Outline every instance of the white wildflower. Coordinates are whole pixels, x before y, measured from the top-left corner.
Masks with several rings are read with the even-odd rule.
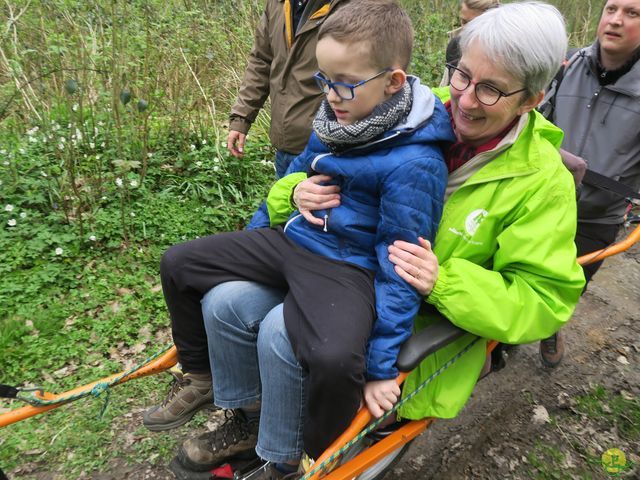
[[[203,145],[206,145],[207,143],[206,139],[203,139],[202,142]]]
[[[137,216],[136,215],[134,212],[130,212],[130,216],[133,217]]]
[[[24,154],[26,153],[24,148],[20,148],[19,151],[20,154]]]
[[[3,160],[3,165],[5,166],[9,166],[10,164],[10,162],[5,160],[4,162]]]
[[[0,150],[0,155],[6,155],[7,151],[5,149],[1,149],[3,150]]]
[[[77,104],[76,102],[72,107],[72,109],[75,113],[78,110],[79,106],[78,102]]]
[[[46,172],[42,171],[41,172],[41,176],[45,178],[49,177],[48,176]]]
[[[195,164],[197,167],[201,167],[203,163],[202,161],[196,161]]]
[[[97,127],[94,127],[94,136],[97,136],[99,131]]]
[[[150,158],[153,156],[153,153],[149,152],[148,154],[147,152],[147,157]]]
[[[219,167],[220,166],[216,165],[213,167],[213,171],[215,172],[219,171]]]
[[[118,187],[122,187],[123,185],[123,180],[119,177],[115,179],[115,183]]]
[[[130,185],[132,188],[136,188],[138,185],[137,179],[136,181],[135,179],[130,181]]]
[[[22,212],[18,215],[23,219],[26,218],[27,214],[26,212]]]
[[[190,150],[193,151],[196,149],[196,146],[193,144],[190,145]]]
[[[214,163],[218,163],[220,162],[219,158],[214,158]]]
[[[91,142],[90,141],[89,146],[91,149],[95,149],[95,143]]]
[[[7,204],[4,209],[7,212],[12,212],[14,210],[14,206],[10,204]]]
[[[83,138],[82,132],[78,129],[76,128],[75,132],[75,136],[77,139],[77,140],[81,141]]]
[[[15,219],[9,219],[7,222],[8,226],[12,227],[15,226],[16,226],[17,222]]]
[[[63,143],[66,142],[66,138],[63,136],[62,135],[59,139],[59,142]]]
[[[91,235],[90,237],[89,235],[89,240],[93,242],[97,241],[96,240],[96,236],[95,235]]]
[[[98,126],[104,126],[104,122],[103,121],[99,121],[98,124]]]
[[[106,146],[105,142],[103,142],[100,144],[101,148],[105,148],[105,144]]]
[[[64,148],[65,148],[63,143],[59,143],[58,145],[58,149],[60,150],[64,150]]]
[[[55,250],[55,255],[59,256],[63,254],[63,249],[61,247],[57,247]]]
[[[36,137],[30,136],[29,135],[28,140],[31,143],[37,143],[38,141]]]

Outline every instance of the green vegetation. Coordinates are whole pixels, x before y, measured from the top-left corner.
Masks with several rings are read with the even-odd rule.
[[[159,286],[158,265],[162,252],[171,244],[211,233],[242,228],[273,180],[272,152],[267,139],[268,115],[262,112],[252,130],[243,160],[228,156],[224,147],[226,116],[237,91],[262,6],[262,1],[198,0],[107,0],[30,2],[25,0],[7,0],[0,8],[4,21],[0,35],[0,354],[0,384],[39,385],[50,391],[61,391],[120,370],[161,349],[170,341],[167,315]],[[81,473],[104,469],[111,457],[166,464],[176,442],[174,434],[152,435],[132,423],[131,414],[158,400],[165,390],[166,377],[140,380],[115,389],[105,417],[97,419],[103,399],[86,399],[41,417],[6,427],[0,434],[0,464],[6,470],[22,467],[21,478],[28,478],[31,470],[45,469],[63,478],[77,478]],[[440,82],[447,31],[456,25],[456,1],[405,2],[415,23],[417,40],[412,70],[430,85]],[[557,1],[570,18],[574,43],[583,44],[593,37],[593,13],[577,0]],[[3,403],[0,412],[20,405]],[[595,12],[601,3],[591,0]]]
[[[636,442],[640,441],[640,401],[638,398],[626,397],[622,394],[610,392],[602,386],[596,386],[588,393],[577,398],[576,410],[592,419],[609,426],[615,426],[621,438],[630,442]]]

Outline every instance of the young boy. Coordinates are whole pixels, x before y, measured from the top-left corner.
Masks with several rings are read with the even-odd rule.
[[[326,21],[320,30],[316,54],[320,70],[314,77],[327,96],[314,121],[312,135],[304,152],[294,160],[287,173],[324,174],[339,179],[341,206],[314,214],[319,218],[309,223],[296,211],[282,227],[267,228],[282,223],[277,206],[269,205],[256,212],[248,230],[206,237],[172,247],[163,256],[161,270],[163,289],[172,320],[174,338],[185,375],[207,375],[208,354],[200,303],[201,297],[215,285],[235,280],[249,280],[287,291],[284,301],[285,326],[297,361],[306,373],[307,406],[303,448],[314,458],[347,426],[361,402],[366,378],[384,395],[395,390],[397,352],[411,332],[412,321],[420,304],[420,296],[396,274],[387,258],[387,246],[398,238],[415,243],[419,235],[433,240],[441,214],[447,171],[438,143],[454,141],[446,111],[430,90],[406,75],[414,35],[409,17],[398,5],[390,1],[361,0]],[[262,383],[281,381],[267,375],[259,355],[218,368],[223,359],[212,358],[216,402],[225,408],[240,409],[241,415],[181,450],[178,460],[190,470],[208,470],[257,440],[250,419],[256,417],[259,396],[241,392],[256,369],[261,370]],[[274,434],[272,419],[296,417],[296,411],[281,411],[285,403],[263,395],[256,451],[263,458],[281,465],[298,461],[301,452],[277,454],[281,445],[296,445],[295,432]],[[285,397],[292,387],[285,382],[275,387]],[[233,355],[218,343],[220,357]],[[154,408],[150,414],[162,413],[163,406]],[[256,343],[257,335],[245,341]]]

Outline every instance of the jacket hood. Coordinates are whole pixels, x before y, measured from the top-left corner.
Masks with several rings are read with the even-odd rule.
[[[346,152],[358,152],[358,154],[371,148],[377,149],[386,147],[390,148],[402,145],[417,143],[424,143],[455,142],[455,137],[448,114],[442,103],[426,85],[422,85],[419,78],[414,76],[408,76],[407,81],[411,84],[412,96],[412,103],[411,110],[404,120],[379,138],[368,143],[351,149]],[[379,144],[382,142],[389,142],[388,146]]]
[[[640,97],[640,60],[636,60],[634,64],[630,70],[613,83],[606,86],[610,90],[624,94],[636,98]],[[587,57],[589,68],[596,78],[599,75],[596,67],[598,60],[598,54],[599,42],[596,41],[591,45],[580,50],[575,55]]]

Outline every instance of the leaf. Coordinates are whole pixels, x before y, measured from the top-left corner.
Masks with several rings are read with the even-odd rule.
[[[533,413],[534,413],[532,419],[533,423],[539,425],[550,422],[550,417],[548,412],[546,408],[542,405],[538,405],[534,408]]]
[[[628,360],[625,356],[621,355],[617,358],[617,362],[624,365],[628,365],[630,364]]]

